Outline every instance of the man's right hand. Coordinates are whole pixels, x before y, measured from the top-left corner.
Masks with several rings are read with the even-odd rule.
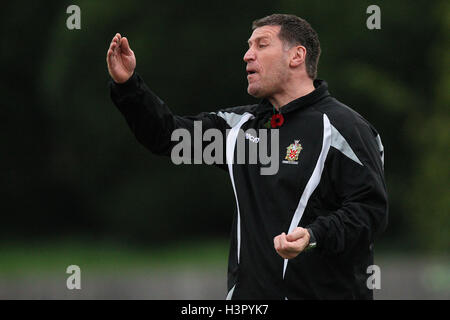
[[[113,80],[117,83],[123,83],[127,81],[133,74],[134,70],[136,66],[136,59],[134,53],[131,49],[128,42],[127,38],[125,37],[122,38],[118,32],[113,38],[107,53],[106,59],[109,73]]]

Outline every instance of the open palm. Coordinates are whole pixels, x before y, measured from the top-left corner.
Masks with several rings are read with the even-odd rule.
[[[134,53],[131,49],[128,42],[127,38],[125,37],[122,38],[118,32],[112,40],[110,46],[108,50],[106,59],[109,73],[115,82],[119,83],[123,83],[127,81],[133,74],[134,70],[136,66],[136,59]]]

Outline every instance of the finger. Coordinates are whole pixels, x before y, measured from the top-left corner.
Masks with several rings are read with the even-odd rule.
[[[290,245],[286,238],[286,234],[283,232],[280,236],[280,244],[281,250],[289,250],[290,246]]]
[[[116,47],[120,47],[120,42],[119,38],[115,37],[113,40],[112,44],[116,46]]]
[[[112,60],[114,57],[114,51],[111,49],[110,48],[107,52],[107,61],[110,65],[111,64]]]
[[[111,44],[112,47],[114,44],[114,49],[117,53],[119,46],[120,48],[120,39],[117,35],[112,39]]]
[[[274,238],[274,244],[277,254],[284,259],[287,259],[287,257],[285,253],[281,248],[281,235],[279,235]]]
[[[120,42],[115,42],[110,46],[112,46],[112,50],[113,50],[115,54],[119,54],[121,49],[120,46]]]
[[[112,47],[111,45],[109,49],[108,49],[106,57],[108,65],[111,65],[112,60],[114,56],[114,52]]]
[[[108,50],[107,57],[106,55],[106,60],[108,68],[109,72],[110,70],[110,69],[114,67],[115,63],[115,58],[113,53],[112,50]]]
[[[292,232],[287,235],[287,240],[290,241],[295,241],[305,236],[306,234],[306,229],[299,227],[298,227],[292,231]]]
[[[302,252],[306,247],[308,243],[308,239],[307,237],[303,237],[295,241],[291,242],[296,249],[298,253]]]
[[[278,253],[284,258],[287,259],[291,259],[297,257],[298,255],[302,250],[297,241],[293,242],[290,242],[285,238],[286,243],[282,244],[283,249]],[[297,240],[300,241],[302,240]]]
[[[276,250],[279,255],[284,258],[288,258],[286,256],[287,252],[284,244],[288,242],[282,240],[283,236],[282,234],[281,234],[277,236],[275,242],[276,240]]]
[[[129,55],[133,52],[132,51],[129,45],[128,39],[125,37],[123,37],[120,42],[121,46],[121,48],[125,54]]]
[[[279,237],[281,236],[277,235],[279,236],[274,237],[274,247],[276,251],[278,251],[280,247],[280,242]]]
[[[287,236],[287,234],[284,239],[284,241],[286,242],[282,243],[284,253],[289,254],[297,254],[301,251],[302,245],[304,242],[304,238],[301,238],[295,241],[288,241]]]
[[[112,51],[111,55],[114,56],[118,54],[119,53],[118,51],[119,49],[117,48],[119,48],[117,44],[113,44],[112,46],[111,44],[110,50]]]

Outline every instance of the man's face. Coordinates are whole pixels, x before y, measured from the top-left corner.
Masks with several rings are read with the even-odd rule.
[[[254,30],[248,42],[249,48],[243,58],[247,65],[246,69],[247,71],[248,86],[247,90],[250,95],[259,98],[269,97],[283,90],[283,84],[287,81],[289,73],[289,60],[288,51],[284,49],[283,42],[279,39],[278,34],[280,30],[281,26],[262,26]]]

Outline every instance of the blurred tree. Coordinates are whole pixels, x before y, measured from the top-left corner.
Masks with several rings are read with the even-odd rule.
[[[427,60],[432,68],[433,76],[424,80],[431,82],[433,94],[428,101],[427,107],[419,111],[410,126],[410,137],[414,137],[411,146],[416,152],[418,158],[413,169],[413,181],[411,195],[407,200],[408,206],[408,212],[411,216],[411,233],[417,248],[438,252],[450,253],[450,157],[450,115],[449,111],[450,101],[450,53],[450,3],[446,1],[438,1],[432,11],[434,20],[439,28],[436,33],[436,40],[427,52],[428,54]]]

